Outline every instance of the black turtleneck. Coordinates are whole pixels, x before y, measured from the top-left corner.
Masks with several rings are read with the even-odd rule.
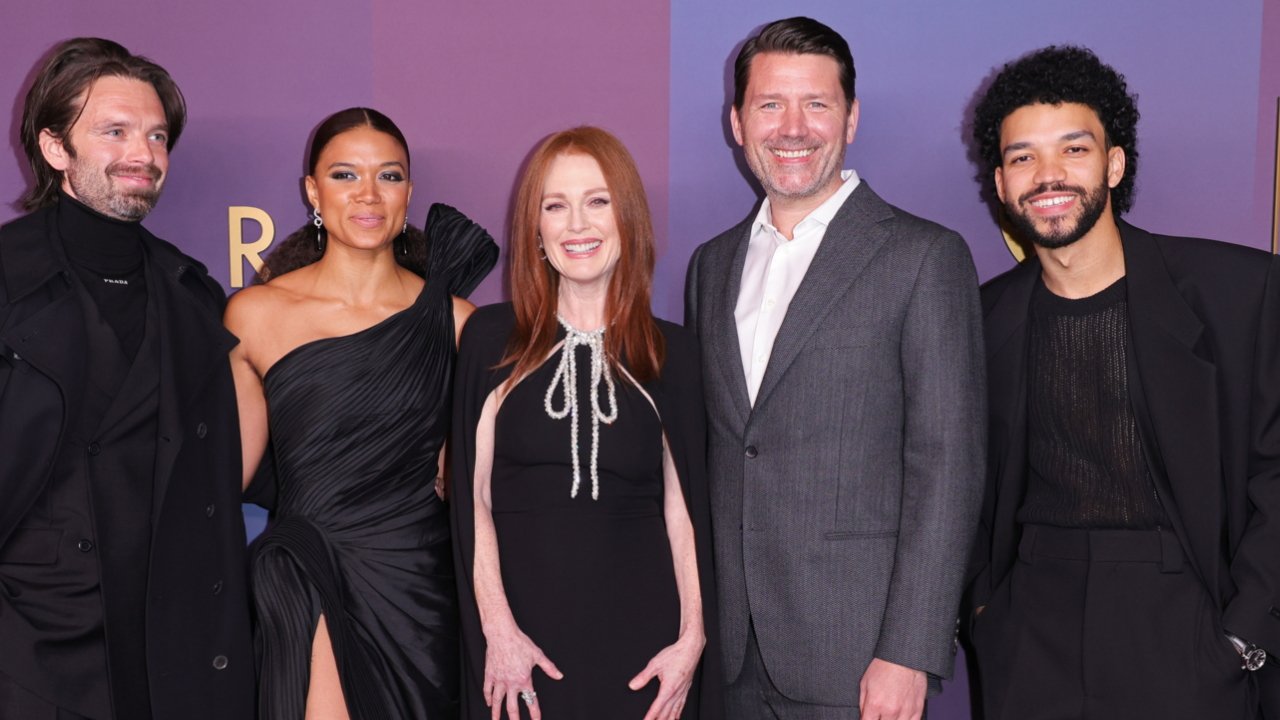
[[[58,229],[66,252],[79,278],[95,302],[102,317],[114,331],[126,356],[132,361],[144,336],[147,293],[143,259],[142,228],[138,222],[117,220],[103,215],[61,192],[57,210]]]

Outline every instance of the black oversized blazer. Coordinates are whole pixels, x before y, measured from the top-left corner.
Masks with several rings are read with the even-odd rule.
[[[1254,248],[1205,240],[1155,235],[1121,222],[1131,342],[1149,420],[1143,429],[1144,445],[1154,457],[1150,465],[1173,528],[1214,603],[1223,626],[1273,652],[1280,652],[1280,260]],[[1026,414],[1028,307],[1042,265],[1034,257],[983,287],[990,416],[988,482],[974,560],[969,607],[982,606],[1010,571],[1017,553],[1019,529],[1015,516],[1023,500],[1027,483]]]
[[[455,380],[452,439],[450,448],[452,473],[449,495],[460,606],[462,646],[462,718],[489,718],[490,710],[485,706],[482,691],[486,647],[473,589],[474,531],[474,507],[472,477],[475,464],[475,432],[484,403],[491,392],[509,378],[512,365],[497,367],[504,356],[515,319],[510,302],[479,308],[468,320],[461,338]],[[720,665],[719,634],[710,531],[709,503],[705,466],[706,441],[705,416],[698,345],[693,335],[678,325],[660,319],[656,321],[666,342],[666,359],[659,378],[642,384],[657,408],[680,480],[694,532],[706,644],[682,717],[703,720],[723,720],[722,702],[723,676]]]
[[[159,301],[161,323],[160,404],[146,612],[146,653],[154,717],[220,720],[253,717],[253,671],[244,554],[245,534],[240,505],[241,461],[238,418],[228,353],[238,341],[220,325],[225,294],[199,263],[144,231],[145,254],[157,281],[149,286]],[[0,227],[0,549],[13,540],[22,518],[48,485],[61,441],[84,393],[88,349],[83,314],[71,281],[71,269],[58,241],[55,204]]]

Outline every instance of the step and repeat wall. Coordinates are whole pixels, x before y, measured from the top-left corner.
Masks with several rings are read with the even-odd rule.
[[[654,298],[656,314],[679,320],[685,264],[695,246],[742,219],[760,197],[728,130],[733,59],[741,42],[764,22],[788,15],[806,14],[833,26],[849,40],[855,59],[862,121],[846,162],[893,204],[961,231],[969,243],[984,281],[1014,264],[974,174],[965,127],[976,95],[1002,64],[1044,44],[1082,44],[1124,73],[1139,98],[1141,164],[1131,221],[1154,231],[1206,236],[1270,250],[1274,241],[1277,99],[1280,94],[1280,4],[1271,0],[1079,0],[1067,7],[1001,0],[817,0],[784,3],[766,0],[572,0],[506,1],[300,0],[175,3],[165,0],[62,0],[22,4],[9,0],[0,17],[0,100],[8,104],[7,152],[0,155],[0,223],[20,214],[14,202],[31,178],[17,138],[22,99],[39,60],[55,42],[82,34],[108,37],[166,66],[185,92],[191,120],[174,153],[166,193],[146,225],[205,263],[230,292],[251,281],[260,256],[308,219],[301,185],[307,139],[317,123],[334,110],[357,105],[376,107],[400,124],[411,146],[414,195],[409,219],[420,225],[431,202],[449,202],[485,226],[504,245],[512,189],[527,154],[547,134],[573,125],[597,124],[617,134],[635,155],[649,194],[660,251]],[[969,718],[963,669],[931,708],[932,719]],[[505,258],[471,298],[480,304],[504,300]],[[251,507],[245,514],[255,534],[265,518]]]

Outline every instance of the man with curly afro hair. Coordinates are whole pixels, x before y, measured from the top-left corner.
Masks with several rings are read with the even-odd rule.
[[[1004,66],[975,108],[974,138],[1013,232],[1035,249],[1031,258],[982,288],[989,389],[988,481],[968,598],[971,640],[985,718],[1232,718],[1277,717],[1280,673],[1266,651],[1280,652],[1280,262],[1265,252],[1232,244],[1149,233],[1118,219],[1132,205],[1136,160],[1137,102],[1122,76],[1083,47],[1047,47]]]

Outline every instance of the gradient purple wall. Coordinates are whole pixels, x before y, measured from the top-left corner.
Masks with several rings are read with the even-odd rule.
[[[665,5],[587,0],[521,3],[480,0],[435,7],[431,12],[411,11],[405,1],[373,0],[372,103],[398,121],[414,145],[415,218],[424,218],[429,203],[438,200],[457,205],[504,242],[511,196],[523,161],[543,136],[581,123],[599,125],[618,135],[634,155],[648,191],[655,228],[665,235],[668,215],[666,187],[667,165],[668,18]],[[505,259],[472,299],[482,303],[500,300],[505,279]]]
[[[1269,193],[1274,134],[1274,86],[1268,100],[1259,98],[1263,7],[1261,0],[1227,3],[1198,0],[1140,3],[1085,0],[1053,9],[1004,0],[964,3],[911,0],[855,3],[827,0],[788,3],[787,14],[808,14],[834,27],[849,40],[857,67],[861,117],[858,135],[846,160],[891,203],[959,230],[968,240],[983,280],[1013,264],[978,190],[974,166],[967,160],[963,125],[977,88],[1006,62],[1044,44],[1085,44],[1126,75],[1140,102],[1138,194],[1130,220],[1156,231],[1208,236],[1258,247],[1270,247],[1270,200],[1263,205],[1262,184]],[[748,0],[719,3],[674,1],[672,6],[671,169],[671,251],[661,271],[674,292],[677,272],[697,244],[741,220],[757,197],[734,163],[735,149],[726,129],[733,55],[752,30],[783,12],[774,1]],[[1270,48],[1268,82],[1278,83],[1280,20],[1274,3],[1269,4],[1267,29]],[[1270,138],[1258,130],[1262,103],[1271,107]]]
[[[431,201],[446,201],[471,215],[503,242],[510,194],[522,162],[540,138],[554,131],[582,123],[598,124],[616,133],[634,153],[648,190],[660,243],[665,245],[667,156],[668,18],[666,5],[559,0],[526,4],[484,0],[448,4],[385,0],[260,3],[237,0],[206,6],[135,0],[107,4],[65,0],[52,7],[26,5],[6,11],[0,30],[0,96],[12,102],[9,151],[0,169],[0,223],[18,214],[9,204],[27,185],[16,130],[21,101],[37,59],[56,41],[78,35],[107,36],[163,64],[183,87],[191,120],[173,155],[170,182],[147,227],[192,253],[229,287],[228,206],[253,206],[269,213],[278,240],[305,222],[307,209],[300,190],[307,136],[325,115],[351,105],[370,105],[387,113],[400,125],[411,144],[415,190],[410,219],[421,224]],[[473,298],[482,303],[500,300],[504,262]],[[256,223],[244,223],[244,240],[251,241],[261,234]]]
[[[1260,34],[1261,51],[1256,142],[1257,152],[1255,157],[1253,220],[1256,227],[1268,229],[1272,250],[1276,249],[1276,233],[1280,231],[1273,223],[1273,215],[1276,211],[1278,178],[1280,159],[1280,150],[1277,146],[1277,127],[1280,122],[1280,1],[1264,3]]]

